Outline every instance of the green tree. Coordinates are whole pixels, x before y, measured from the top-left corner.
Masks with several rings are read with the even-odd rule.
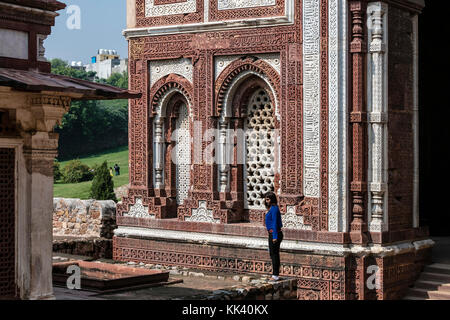
[[[92,184],[91,188],[90,197],[97,200],[113,200],[117,203],[117,199],[114,192],[114,183],[106,162],[105,160],[95,171],[95,175]]]
[[[93,174],[89,166],[83,163],[80,160],[76,159],[71,161],[64,167],[63,172],[63,183],[77,183],[85,181],[89,181],[93,179]]]
[[[69,159],[79,157],[87,154],[121,146],[126,145],[128,141],[128,100],[119,100],[97,101],[90,100],[88,101],[79,101],[73,102],[69,111],[64,115],[61,125],[57,126],[54,130],[60,134],[59,145],[59,160]],[[60,59],[51,60],[53,73],[91,81],[95,78],[95,72],[88,72],[70,67],[67,62]],[[114,86],[126,88],[128,85],[128,77],[125,72],[122,74],[115,73],[109,79],[103,80],[98,80],[98,82],[106,83]]]
[[[121,73],[114,73],[107,79],[99,79],[99,82],[102,83],[108,84],[116,87],[124,89],[128,89],[128,74],[125,72]]]
[[[54,181],[60,180],[62,178],[62,174],[60,168],[60,163],[56,160],[54,160],[53,168],[54,170]]]
[[[62,75],[74,78],[91,81],[95,78],[96,74],[97,73],[92,71],[88,72],[87,72],[83,69],[76,69],[69,66],[68,62],[61,59],[59,59],[55,58],[50,61],[51,65],[51,72],[54,74]]]

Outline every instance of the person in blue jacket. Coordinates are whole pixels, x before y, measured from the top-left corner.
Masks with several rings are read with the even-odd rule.
[[[276,195],[272,192],[270,192],[265,195],[265,207],[270,210],[265,214],[265,225],[267,229],[269,236],[269,250],[273,268],[273,274],[271,280],[275,281],[279,281],[280,257],[280,246],[283,239],[281,214],[279,208],[277,204],[277,200]]]

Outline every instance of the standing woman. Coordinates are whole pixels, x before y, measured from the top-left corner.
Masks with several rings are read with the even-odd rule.
[[[277,281],[279,280],[280,258],[280,246],[283,239],[282,226],[282,221],[280,212],[279,208],[277,204],[277,200],[276,195],[272,192],[268,192],[265,196],[265,206],[269,210],[265,216],[265,225],[268,231],[269,235],[269,250],[272,262],[273,270],[273,274],[271,280]]]

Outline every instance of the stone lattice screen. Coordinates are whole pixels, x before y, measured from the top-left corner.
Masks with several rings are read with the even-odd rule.
[[[54,198],[53,205],[53,236],[60,236],[93,237],[101,237],[111,239],[113,235],[113,230],[117,227],[116,222],[116,205],[114,201],[110,200],[101,201],[93,200],[68,199],[62,198]]]

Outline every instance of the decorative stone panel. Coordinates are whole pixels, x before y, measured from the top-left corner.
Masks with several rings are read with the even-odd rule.
[[[291,206],[289,206],[288,205],[286,214],[282,215],[282,218],[283,228],[297,229],[304,230],[312,230],[312,227],[304,224],[304,217],[296,214],[295,207]]]
[[[246,207],[250,209],[264,209],[264,195],[270,191],[274,192],[275,164],[275,129],[272,103],[269,96],[265,90],[259,88],[250,99],[248,106],[245,130],[246,148],[246,164],[245,179],[246,183],[245,202]]]
[[[181,76],[188,80],[192,83],[193,80],[192,65],[191,59],[181,58],[180,59],[166,60],[158,60],[149,62],[150,68],[150,88],[159,80],[165,76],[172,74],[176,74]]]
[[[176,164],[175,162],[176,170],[176,187],[177,195],[176,193],[177,204],[182,204],[188,196],[188,192],[190,188],[191,162],[191,141],[190,120],[187,106],[181,106],[176,123],[176,147],[175,154]]]
[[[145,0],[145,17],[157,17],[162,16],[182,14],[186,14],[196,12],[196,0],[190,0],[180,1],[175,3],[171,3],[156,5],[155,2],[157,0]]]
[[[207,209],[207,202],[205,201],[199,201],[199,207],[196,209],[191,209],[192,211],[192,215],[188,217],[185,218],[185,221],[194,222],[192,221],[199,222],[220,223],[220,219],[218,219],[214,218],[213,214],[213,210],[211,210]]]
[[[266,6],[271,6],[276,4],[276,0],[217,0],[218,4],[218,10],[224,10],[235,9],[248,8]]]
[[[135,204],[130,206],[129,210],[128,212],[124,212],[123,215],[125,217],[148,218],[153,219],[155,218],[154,214],[150,214],[148,206],[144,206],[141,198],[137,198]]]
[[[303,128],[304,132],[303,139],[304,165],[304,195],[308,197],[318,198],[320,195],[320,173],[319,169],[320,161],[320,1],[314,0],[303,0],[303,97],[304,101],[303,114]]]

